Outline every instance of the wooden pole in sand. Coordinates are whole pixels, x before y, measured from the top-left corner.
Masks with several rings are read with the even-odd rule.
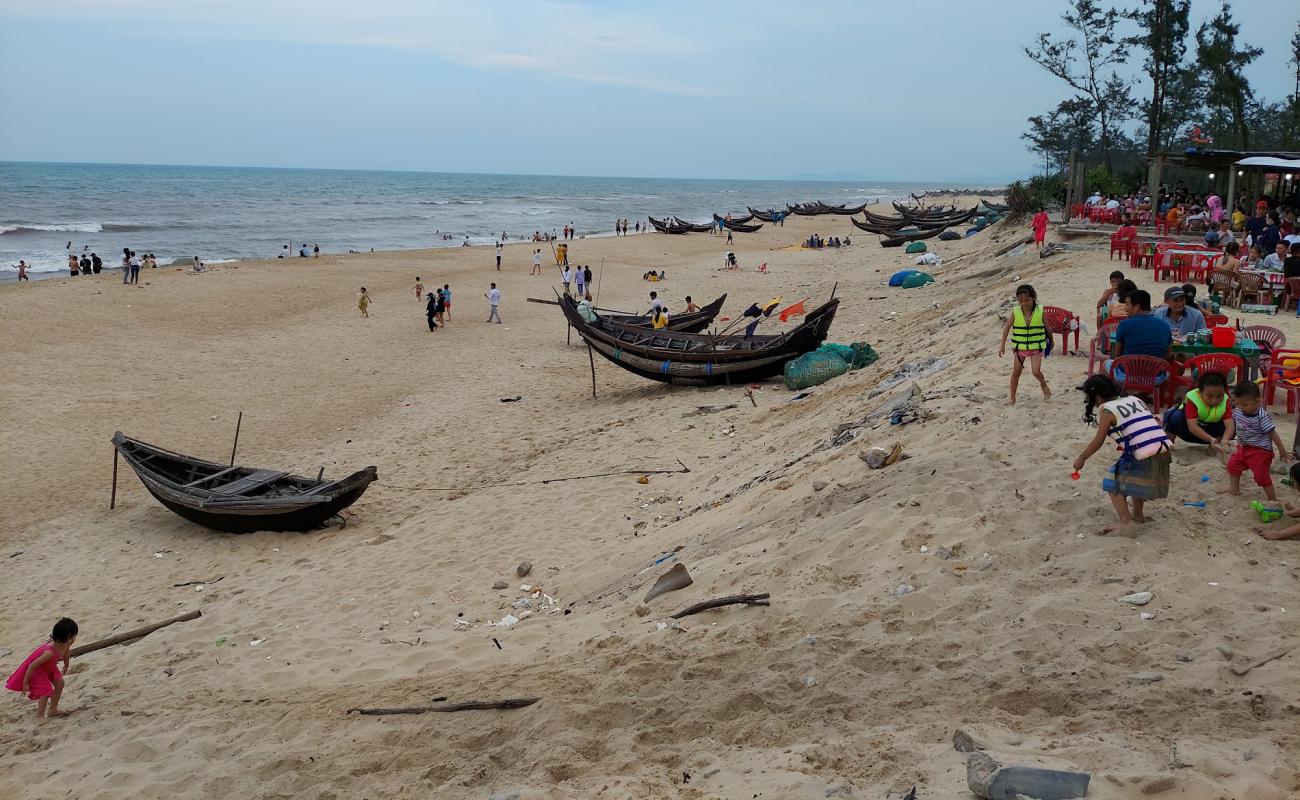
[[[240,411],[238,417],[231,457],[230,464],[233,468],[235,462],[235,458],[242,421],[242,411]]]
[[[589,361],[591,369],[592,381],[592,394],[594,400],[596,397],[596,378],[594,370],[594,357],[590,343],[591,342],[587,342],[587,347],[589,354]]]
[[[202,616],[201,611],[196,610],[150,625],[120,634],[89,644],[73,648],[70,652],[70,657],[78,657],[111,646],[135,641],[161,628],[180,622],[196,619]]]
[[[114,457],[112,477],[112,486],[110,500],[110,510],[115,509],[115,502],[117,486],[119,452],[115,445],[114,450]]]

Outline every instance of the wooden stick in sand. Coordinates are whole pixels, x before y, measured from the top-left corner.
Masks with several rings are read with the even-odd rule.
[[[531,698],[520,698],[497,701],[476,701],[452,704],[442,704],[438,705],[386,708],[357,708],[347,709],[346,714],[355,712],[362,715],[391,715],[465,711],[470,710],[515,709],[526,707],[539,702],[541,698],[533,697]]]
[[[230,463],[230,466],[234,466],[235,459],[242,420],[242,411],[240,411],[237,420],[237,424],[232,447],[232,451]]]
[[[129,643],[144,637],[157,630],[170,625],[199,618],[202,614],[198,609],[188,613],[107,638],[93,643],[73,648],[70,652],[70,657],[79,657],[86,654],[115,645]]]
[[[671,619],[678,619],[707,610],[724,606],[737,604],[752,605],[769,605],[768,601],[770,597],[769,592],[759,594],[748,594],[727,596],[698,603],[672,615]]]
[[[112,486],[110,500],[110,510],[115,509],[115,503],[117,487],[118,465],[119,453],[115,445],[114,450],[114,458],[112,478]]]
[[[596,375],[594,369],[594,357],[591,345],[588,341],[587,346],[589,354],[589,361],[591,369],[592,383],[592,394],[594,400],[596,397]]]

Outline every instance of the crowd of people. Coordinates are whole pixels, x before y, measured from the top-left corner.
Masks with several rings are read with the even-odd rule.
[[[1095,191],[1084,203],[1087,208],[1102,207],[1115,212],[1121,224],[1149,224],[1159,219],[1172,233],[1200,233],[1208,244],[1222,246],[1238,240],[1237,234],[1244,234],[1242,243],[1246,246],[1258,246],[1265,255],[1272,251],[1277,241],[1300,233],[1297,224],[1297,213],[1300,208],[1300,181],[1291,181],[1291,194],[1280,197],[1262,195],[1253,202],[1242,192],[1230,207],[1214,191],[1203,194],[1192,193],[1183,183],[1171,190],[1162,186],[1155,200],[1146,192],[1139,190],[1132,191],[1123,196]]]
[[[804,249],[812,249],[835,248],[851,246],[851,241],[848,236],[841,240],[838,236],[825,239],[818,234],[813,234],[801,244]]]
[[[1197,290],[1193,285],[1171,286],[1163,292],[1164,304],[1153,309],[1151,295],[1116,270],[1097,304],[1098,319],[1122,319],[1109,336],[1108,353],[1100,368],[1079,387],[1085,395],[1085,422],[1098,427],[1095,435],[1074,462],[1072,478],[1078,479],[1088,460],[1113,439],[1121,452],[1100,483],[1113,505],[1119,522],[1103,530],[1108,533],[1146,522],[1145,503],[1168,497],[1172,448],[1177,440],[1202,445],[1226,458],[1227,494],[1241,494],[1241,477],[1248,471],[1269,502],[1278,499],[1270,471],[1276,457],[1291,463],[1300,457],[1283,443],[1262,400],[1260,386],[1243,375],[1230,392],[1226,375],[1206,370],[1192,376],[1195,382],[1182,399],[1159,416],[1151,412],[1151,398],[1124,391],[1126,376],[1119,360],[1124,356],[1150,356],[1168,363],[1170,370],[1152,377],[1158,392],[1173,386],[1176,361],[1184,357],[1174,353],[1174,346],[1207,327],[1205,315],[1195,302]],[[1046,400],[1053,395],[1041,368],[1043,360],[1051,351],[1052,333],[1034,287],[1025,283],[1015,290],[1016,302],[1002,329],[998,355],[1004,357],[1009,340],[1013,356],[1008,403],[1016,404],[1018,384],[1027,364]],[[1290,527],[1264,529],[1259,532],[1270,539],[1300,538],[1300,523]],[[1290,467],[1295,487],[1300,492],[1300,463]],[[1300,510],[1288,503],[1284,513],[1300,519]]]

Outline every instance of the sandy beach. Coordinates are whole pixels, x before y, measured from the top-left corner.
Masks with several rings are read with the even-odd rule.
[[[1091,772],[1090,799],[1279,800],[1300,796],[1300,651],[1237,675],[1232,668],[1295,643],[1300,632],[1300,543],[1261,540],[1248,501],[1263,494],[1247,479],[1243,498],[1223,499],[1224,467],[1198,447],[1177,448],[1170,499],[1152,503],[1153,521],[1130,536],[1095,535],[1114,515],[1099,487],[1105,453],[1072,482],[1069,465],[1093,432],[1080,421],[1086,358],[1057,352],[1043,366],[1056,396],[1046,403],[1026,376],[1017,407],[1005,406],[1010,360],[997,358],[998,335],[1017,283],[1033,283],[1043,303],[1072,309],[1088,325],[1110,269],[1105,237],[1071,239],[1072,250],[1040,261],[1032,249],[993,255],[1029,228],[1005,221],[965,241],[929,243],[944,259],[931,286],[904,291],[883,282],[914,259],[835,217],[795,218],[752,234],[588,238],[571,243],[570,262],[592,266],[602,307],[644,312],[652,288],[676,311],[727,293],[726,317],[757,301],[843,298],[829,341],[872,343],[881,360],[796,396],[779,382],[714,389],[663,387],[596,359],[594,400],[586,349],[554,306],[525,302],[560,286],[548,245],[509,244],[499,273],[490,246],[221,264],[201,275],[159,267],[128,288],[117,273],[0,286],[0,328],[8,345],[0,451],[0,651],[7,675],[64,614],[81,623],[79,645],[196,608],[203,617],[72,661],[61,718],[38,728],[30,704],[9,691],[0,707],[0,798],[687,798],[900,797],[916,784],[919,799],[967,797],[965,759],[951,744],[958,728],[1004,763]],[[338,477],[374,464],[380,479],[337,525],[315,533],[230,535],[204,530],[165,510],[125,468],[110,512],[113,431],[214,461],[227,461],[240,411],[239,463]],[[425,705],[438,696],[454,701],[542,698],[527,709],[376,717],[347,714],[348,708]],[[416,278],[453,289],[452,323],[431,333],[413,290]],[[928,417],[897,427],[882,412],[925,363],[935,367],[916,378]],[[740,592],[771,592],[770,607],[735,606],[670,621],[669,615],[697,601]],[[695,583],[642,604],[648,585],[679,561]],[[897,442],[911,458],[872,471],[859,454]],[[810,251],[796,246],[811,233],[852,237],[853,247]],[[669,470],[682,462],[690,473],[553,480],[616,470]],[[489,281],[502,288],[501,325],[484,324]],[[1291,314],[1243,319],[1278,326],[1300,343],[1300,320]],[[1150,590],[1149,620],[1118,597]],[[529,276],[533,246],[547,253],[545,277]],[[374,297],[368,320],[356,311],[359,286]],[[1285,442],[1296,420],[1274,407]],[[640,279],[650,268],[667,271],[662,284]],[[720,270],[730,248],[743,270]]]

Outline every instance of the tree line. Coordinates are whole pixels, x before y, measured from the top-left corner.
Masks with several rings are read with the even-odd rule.
[[[1244,70],[1265,51],[1246,41],[1228,3],[1192,31],[1189,0],[1142,0],[1136,8],[1112,8],[1094,0],[1071,0],[1062,18],[1068,32],[1063,35],[1041,33],[1024,51],[1029,58],[1068,86],[1071,94],[1046,113],[1031,116],[1022,137],[1042,160],[1046,173],[1060,173],[1073,150],[1082,163],[1113,175],[1139,172],[1146,156],[1195,145],[1234,150],[1300,150],[1300,23],[1289,40],[1290,64],[1294,69],[1295,89],[1288,97],[1271,102],[1257,95]],[[1142,71],[1136,79],[1130,72],[1140,65]],[[1283,46],[1285,33],[1280,33],[1278,46]]]

